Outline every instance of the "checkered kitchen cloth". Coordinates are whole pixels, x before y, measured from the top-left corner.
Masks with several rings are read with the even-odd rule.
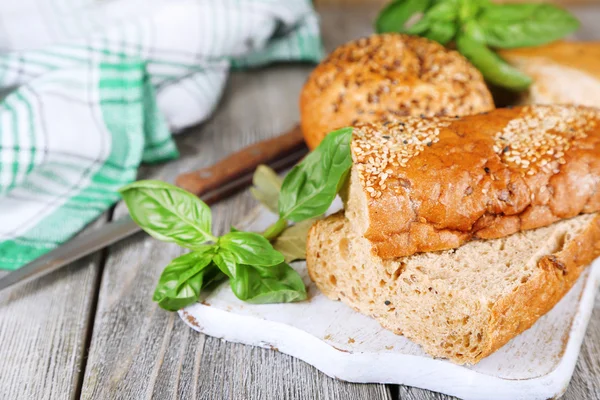
[[[317,18],[309,0],[0,0],[0,91],[9,92],[0,103],[0,268],[15,269],[65,242],[119,199],[116,189],[135,179],[140,162],[155,162],[176,158],[178,154],[170,133],[205,120],[213,111],[222,93],[229,69],[259,66],[273,61],[300,60],[316,62],[322,57]]]

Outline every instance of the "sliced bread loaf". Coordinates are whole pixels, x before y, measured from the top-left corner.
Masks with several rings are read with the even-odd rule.
[[[354,126],[351,147],[353,163],[346,205],[347,217],[358,232],[370,241],[374,254],[385,259],[407,256],[420,252],[439,251],[457,247],[471,239],[496,239],[520,231],[538,228],[579,214],[600,212],[600,109],[572,106],[532,106],[493,110],[488,113],[457,118],[421,118],[409,117],[385,123],[361,123]]]
[[[470,242],[456,249],[385,260],[371,254],[369,242],[356,234],[343,214],[338,213],[316,223],[309,233],[307,245],[307,263],[310,276],[324,294],[335,300],[341,300],[358,311],[373,317],[384,327],[405,336],[419,344],[432,356],[446,358],[460,364],[477,362],[502,346],[515,336],[532,326],[536,320],[551,309],[572,286],[582,271],[600,252],[600,216],[593,214],[582,215],[541,228],[521,232],[499,239]]]

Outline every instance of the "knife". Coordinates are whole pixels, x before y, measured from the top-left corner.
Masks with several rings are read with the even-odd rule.
[[[176,185],[200,197],[206,203],[210,205],[231,195],[252,184],[252,175],[258,165],[266,164],[278,172],[294,165],[308,152],[299,126],[295,126],[290,131],[274,138],[256,143],[228,156],[210,167],[177,176]],[[141,230],[128,215],[95,230],[77,237],[63,245],[0,279],[0,291],[16,284],[24,283],[47,274],[83,257],[121,240]]]

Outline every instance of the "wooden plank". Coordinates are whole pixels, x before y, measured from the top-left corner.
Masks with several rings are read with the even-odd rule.
[[[422,389],[404,386],[398,386],[398,400],[458,400],[458,398]]]
[[[295,399],[316,398],[339,399],[390,399],[384,385],[355,385],[328,378],[307,364],[274,351],[221,342],[217,339],[204,337],[189,328],[174,314],[160,309],[150,299],[160,272],[169,261],[183,252],[177,246],[161,243],[140,234],[111,248],[102,277],[97,314],[82,391],[82,398],[130,398],[141,399],[186,398],[215,399],[228,398]],[[260,139],[270,137],[291,127],[298,119],[296,99],[310,66],[280,66],[260,71],[235,74],[216,115],[203,127],[183,134],[177,141],[183,158],[170,164],[146,169],[142,176],[172,181],[178,173],[210,165],[225,155]],[[256,204],[247,192],[213,206],[214,231],[219,234],[242,219]],[[119,205],[114,213],[117,217],[126,214],[125,206]]]
[[[76,399],[82,370],[86,347],[94,311],[101,259],[100,252],[23,286],[9,289],[0,293],[0,399]],[[85,231],[96,229],[106,223],[107,217],[103,216]]]
[[[209,400],[214,399],[227,399],[236,400],[241,398],[250,399],[333,399],[338,400],[369,399],[386,399],[391,397],[386,387],[382,385],[364,385],[347,383],[328,377],[313,367],[293,357],[273,351],[238,344],[234,345],[214,338],[207,338],[205,353],[201,360],[201,368],[206,372],[200,376],[200,387],[212,388],[197,398]]]

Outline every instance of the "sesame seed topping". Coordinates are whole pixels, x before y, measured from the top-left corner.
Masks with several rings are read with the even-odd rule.
[[[532,106],[520,108],[516,117],[512,119],[498,132],[487,130],[486,135],[490,134],[493,141],[493,150],[508,166],[511,171],[521,173],[525,178],[541,173],[558,173],[562,165],[566,164],[570,156],[569,149],[590,146],[585,139],[595,130],[600,122],[600,112],[594,108],[558,106]],[[433,152],[437,155],[440,149],[432,146],[440,141],[440,132],[449,126],[460,137],[460,132],[466,125],[464,121],[455,122],[452,117],[436,117],[423,119],[419,117],[405,117],[401,121],[393,120],[385,124],[379,123],[360,123],[355,126],[351,144],[352,158],[361,184],[369,197],[375,199],[381,197],[384,190],[400,195],[405,190],[410,190],[410,181],[404,179],[401,169],[410,165],[412,159],[424,152]],[[489,168],[484,162],[482,168],[492,181],[502,180],[502,173],[497,167]],[[475,188],[469,187],[465,189],[465,195],[471,195],[476,190],[484,194],[488,194],[488,187]],[[451,133],[446,131],[445,138]]]
[[[523,176],[533,176],[537,171],[549,172],[557,169],[558,165],[566,163],[564,155],[578,140],[587,137],[587,133],[596,126],[598,115],[593,109],[579,107],[567,107],[536,106],[532,107],[522,107],[520,117],[511,120],[502,131],[495,135],[494,151],[501,156],[504,161],[520,168]]]
[[[423,117],[465,115],[493,109],[493,101],[478,70],[457,53],[437,43],[421,37],[390,33],[373,36],[349,42],[335,49],[315,70],[305,86],[315,93],[310,102],[325,110],[325,106],[333,118],[332,125],[346,125],[354,119],[364,122],[382,122],[386,120],[410,115]]]
[[[410,159],[420,154],[426,147],[430,147],[439,141],[440,128],[448,126],[449,122],[442,118],[421,119],[417,117],[408,117],[401,121],[393,121],[386,124],[372,124],[368,123],[358,124],[354,131],[354,136],[351,144],[354,162],[360,174],[360,180],[363,186],[372,198],[377,198],[381,196],[381,191],[387,188],[386,182],[393,171],[392,167],[398,167],[405,168]]]

